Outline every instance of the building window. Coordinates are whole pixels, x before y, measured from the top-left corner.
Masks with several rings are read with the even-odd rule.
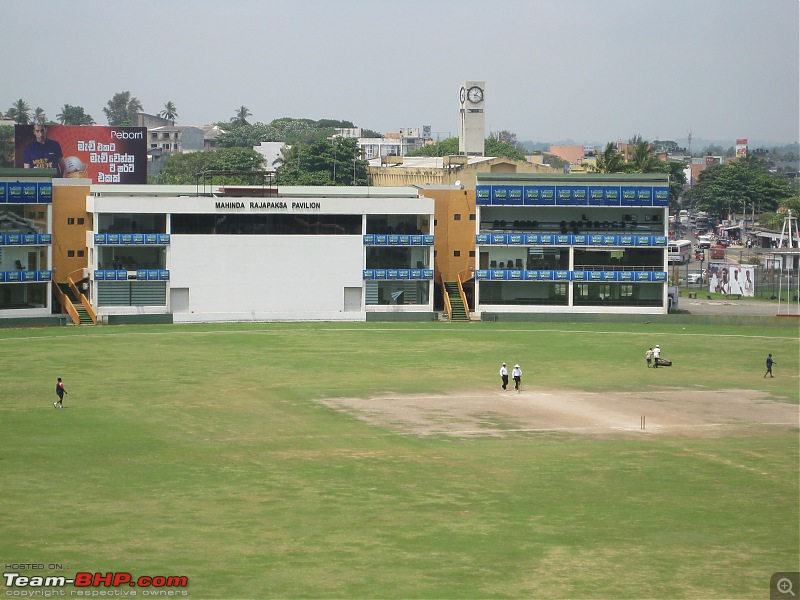
[[[68,250],[67,252],[67,256],[70,257],[74,257],[75,255],[75,251],[73,250]]]
[[[470,213],[470,221],[475,221],[476,219],[476,214],[472,213],[471,215]]]
[[[68,225],[74,225],[75,223],[75,219],[73,218],[67,218],[67,221]]]
[[[428,258],[428,249],[419,247],[389,247],[374,246],[366,248],[366,269],[420,269],[427,268]]]
[[[37,212],[37,218],[40,219],[44,219],[45,217],[45,213],[41,211]]]
[[[469,256],[470,258],[474,258],[476,254],[475,255],[475,251],[469,251]]]
[[[77,253],[77,257],[84,257],[84,250],[78,250]]]
[[[426,304],[428,300],[429,287],[427,282],[421,281],[416,282],[410,281],[365,281],[366,292],[365,303],[368,305],[386,305],[390,304],[395,305]]]
[[[173,234],[258,235],[362,235],[362,215],[339,215],[309,214],[302,220],[295,219],[292,215],[282,214],[228,214],[224,215],[206,214],[173,214],[171,218],[171,229]],[[133,224],[132,222],[124,226],[128,232]]]
[[[455,250],[454,253],[454,257],[460,257],[460,254],[461,256],[460,250]]]
[[[461,219],[461,214],[454,214],[454,220],[456,221],[460,221]]]
[[[85,219],[83,218],[78,218],[77,220],[77,224],[79,225],[83,225],[85,223]]]

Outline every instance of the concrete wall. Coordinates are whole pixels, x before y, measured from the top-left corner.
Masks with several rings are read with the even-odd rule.
[[[193,151],[200,151],[204,150],[204,132],[202,129],[194,127],[180,127],[180,149],[182,152]]]
[[[444,185],[454,185],[457,180],[466,189],[474,190],[477,184],[477,174],[489,172],[512,173],[530,173],[534,174],[549,173],[559,174],[561,169],[505,158],[487,158],[484,160],[459,168],[448,169],[444,168],[420,167],[413,167],[413,159],[407,159],[402,166],[368,167],[371,185],[377,186]]]
[[[788,317],[769,317],[724,315],[658,314],[660,315],[610,314],[523,313],[507,313],[483,312],[480,320],[492,322],[501,321],[507,322],[578,323],[640,323],[644,325],[656,324],[721,326],[725,325],[750,326],[790,327],[797,329],[800,319]]]
[[[52,257],[52,282],[65,282],[68,275],[88,266],[87,231],[92,231],[93,215],[87,211],[86,200],[90,190],[91,181],[87,179],[54,179],[52,232],[53,236]],[[70,251],[74,251],[74,256],[69,256]],[[73,276],[75,282],[81,278]],[[78,255],[82,252],[83,256]]]
[[[444,189],[422,188],[421,193],[435,200],[435,280],[439,282],[440,276],[446,281],[455,281],[457,274],[475,265],[475,257],[470,257],[470,252],[475,252],[476,222],[469,217],[476,214],[475,197],[475,189]],[[461,256],[454,256],[457,250]]]
[[[298,236],[172,235],[168,266],[172,275],[169,288],[189,288],[189,313],[175,313],[176,322],[203,318],[211,320],[288,319],[312,320],[316,318],[327,319],[344,311],[344,287],[362,288],[363,246],[360,236]],[[364,312],[351,313],[350,318],[364,320]]]

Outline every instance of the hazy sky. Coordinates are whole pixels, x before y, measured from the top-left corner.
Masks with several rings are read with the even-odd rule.
[[[461,80],[486,81],[486,131],[510,130],[522,141],[604,143],[640,134],[646,139],[682,139],[691,130],[695,139],[734,141],[746,137],[753,143],[791,143],[800,139],[800,20],[798,0],[233,0],[140,0],[132,3],[113,0],[36,1],[0,4],[2,62],[0,66],[0,110],[5,111],[19,97],[54,119],[64,104],[80,105],[102,126],[108,123],[102,110],[115,92],[130,91],[149,113],[157,114],[168,100],[177,105],[179,125],[196,125],[229,120],[242,104],[252,111],[251,122],[269,122],[278,117],[340,119],[384,133],[428,124],[438,136],[458,135],[458,94]]]

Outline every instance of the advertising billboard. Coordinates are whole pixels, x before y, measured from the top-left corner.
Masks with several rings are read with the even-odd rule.
[[[735,154],[737,158],[746,158],[748,153],[748,140],[745,138],[736,140]]]
[[[708,274],[709,292],[728,294],[740,294],[745,297],[753,297],[755,289],[755,269],[753,265],[745,265],[729,263],[715,262],[709,264]]]
[[[15,166],[19,168],[56,168],[59,177],[91,179],[93,183],[145,184],[147,180],[147,135],[145,127],[43,125],[15,125]]]

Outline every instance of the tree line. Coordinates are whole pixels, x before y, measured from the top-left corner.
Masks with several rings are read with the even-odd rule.
[[[709,166],[699,174],[697,183],[684,194],[684,206],[705,211],[721,218],[734,214],[756,214],[761,225],[772,229],[784,221],[781,212],[791,209],[796,216],[800,211],[800,190],[797,179],[791,180],[774,170],[766,160],[755,157],[748,157],[737,161]]]
[[[12,119],[15,123],[25,125],[37,123],[42,124],[85,125],[95,125],[97,121],[81,106],[64,104],[54,121],[49,118],[40,106],[32,110],[30,106],[24,99],[18,99],[4,114],[5,118]],[[136,122],[136,115],[143,110],[141,102],[128,91],[115,93],[103,110],[110,126],[130,126]],[[168,101],[159,115],[173,121],[177,118],[177,110],[173,102]]]
[[[279,185],[368,185],[367,165],[354,139],[334,137],[336,128],[355,128],[354,123],[344,120],[279,118],[269,123],[251,122],[252,112],[242,104],[229,120],[216,123],[224,132],[216,138],[218,149],[170,156],[160,175],[151,177],[152,183],[171,184],[195,184],[199,172],[212,170],[271,171],[274,182]],[[664,173],[669,175],[671,204],[692,207],[723,217],[731,212],[764,213],[766,217],[785,206],[800,212],[797,177],[793,181],[778,172],[765,160],[752,157],[708,167],[700,175],[697,182],[689,190],[684,172],[685,163],[677,161],[661,161],[652,151],[671,142],[659,141],[651,143],[636,135],[629,141],[633,146],[629,159],[610,141],[588,169],[600,173]],[[131,126],[143,108],[141,102],[127,90],[113,95],[103,110],[110,126]],[[485,139],[486,155],[526,160],[526,149],[511,131],[501,131]],[[20,98],[6,111],[5,116],[19,124],[52,123],[40,107],[33,108]],[[95,125],[95,121],[82,107],[65,104],[56,116],[56,122],[65,125]],[[458,138],[448,138],[412,152],[408,156],[442,156],[458,153]],[[265,165],[263,156],[252,148],[269,141],[285,143],[281,157],[272,165]],[[13,164],[13,127],[10,132],[0,130],[0,163]],[[176,124],[179,110],[172,101],[167,101],[158,115]],[[383,137],[380,133],[363,128],[363,137]],[[796,153],[789,148],[784,159],[797,160]],[[554,166],[567,166],[562,162]]]
[[[49,118],[41,107],[32,108],[28,102],[22,99],[17,99],[2,115],[18,124],[27,125],[36,123],[45,124],[82,125],[95,125],[97,121],[81,106],[64,104],[54,121]],[[143,111],[143,106],[139,99],[132,95],[130,91],[122,91],[114,94],[103,109],[109,126],[132,126],[136,121],[137,114]],[[227,124],[235,127],[249,124],[247,118],[252,115],[247,107],[241,106],[235,110],[235,114]],[[157,115],[175,124],[178,117],[178,111],[174,102],[167,101]]]

